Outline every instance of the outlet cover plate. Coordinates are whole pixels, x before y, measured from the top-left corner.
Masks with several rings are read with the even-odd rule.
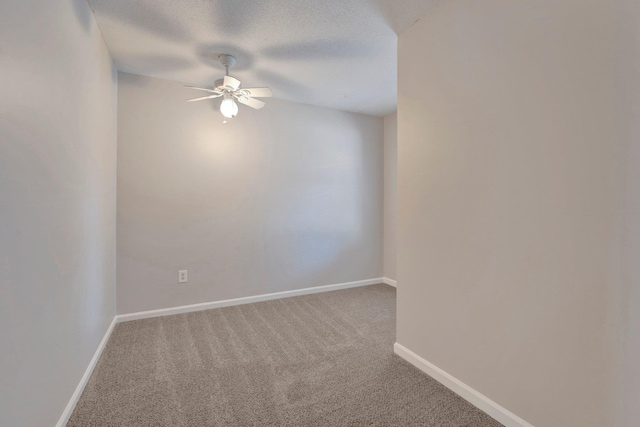
[[[179,283],[187,283],[187,278],[188,278],[187,274],[187,270],[179,270]]]

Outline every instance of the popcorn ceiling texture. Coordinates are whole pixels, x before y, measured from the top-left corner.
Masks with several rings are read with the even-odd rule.
[[[88,0],[119,71],[162,78],[196,85],[211,86],[225,71],[215,59],[215,53],[231,53],[239,60],[231,73],[248,86],[268,85],[273,89],[275,97],[303,103],[381,116],[396,110],[396,57],[397,35],[444,0],[260,0]]]

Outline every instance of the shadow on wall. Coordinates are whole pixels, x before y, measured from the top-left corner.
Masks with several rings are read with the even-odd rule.
[[[94,18],[92,14],[91,10],[88,6],[86,0],[70,0],[73,9],[78,21],[81,25],[81,27],[86,33],[90,30],[93,23]]]
[[[316,129],[298,128],[300,139],[309,131],[323,135],[323,143],[315,146],[305,147],[303,143],[299,148],[301,157],[312,155],[321,166],[309,173],[307,164],[293,161],[291,170],[281,176],[282,181],[274,184],[284,187],[293,185],[292,192],[278,201],[286,207],[286,213],[281,220],[286,232],[296,237],[289,240],[289,247],[282,255],[284,261],[298,258],[296,262],[290,262],[289,270],[295,280],[315,276],[329,266],[344,262],[344,256],[356,248],[362,239],[364,218],[367,207],[362,182],[363,174],[364,137],[353,121],[352,117],[336,112],[327,122]],[[293,184],[291,180],[292,176],[305,177]],[[294,254],[304,255],[294,258]]]
[[[286,127],[272,125],[279,121],[267,107],[257,112],[245,109],[240,112],[243,125],[237,118],[218,128],[216,137],[205,131],[199,138],[202,152],[207,154],[209,166],[235,174],[234,169],[246,167],[246,162],[252,158],[252,152],[260,152],[260,159],[254,164],[257,175],[243,184],[241,192],[258,191],[257,207],[266,214],[261,221],[265,245],[263,263],[276,265],[293,281],[315,277],[331,266],[336,267],[346,262],[345,255],[358,249],[364,234],[363,225],[366,221],[367,211],[372,208],[366,199],[369,195],[363,185],[367,161],[364,157],[366,144],[370,143],[351,114],[334,111],[321,121],[310,123],[304,119],[305,113],[290,111],[291,119],[286,122]],[[213,120],[222,122],[217,102],[212,102]],[[267,242],[281,242],[281,246],[269,246]],[[246,129],[259,129],[260,138],[253,132]],[[317,136],[309,141],[309,133]],[[293,145],[282,141],[296,141]]]

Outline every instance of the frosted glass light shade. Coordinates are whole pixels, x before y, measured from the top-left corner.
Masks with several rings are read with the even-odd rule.
[[[232,98],[225,98],[221,103],[220,107],[220,111],[222,115],[228,118],[232,118],[236,116],[238,112],[238,106]]]

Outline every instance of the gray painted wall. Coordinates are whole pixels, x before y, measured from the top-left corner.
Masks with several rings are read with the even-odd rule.
[[[175,82],[121,73],[119,78],[118,115],[118,218],[117,222],[118,268],[118,313],[126,313],[381,277],[382,255],[383,122],[380,118],[270,99],[264,109],[257,111],[242,106],[238,116],[225,125],[214,101],[186,103],[186,99],[201,95]],[[188,284],[177,284],[179,269],[188,269]]]
[[[604,2],[600,0],[543,0],[535,2],[448,0],[399,36],[399,185],[398,232],[398,342],[536,426],[592,427],[637,425],[638,379],[638,222],[638,98],[638,2]],[[614,404],[622,415],[615,419]],[[615,5],[626,4],[616,13]]]
[[[616,325],[616,340],[610,347],[616,351],[614,362],[616,378],[615,406],[617,417],[615,425],[623,427],[636,427],[640,418],[640,339],[640,79],[640,3],[635,0],[616,0],[616,55],[615,59],[616,73],[616,115],[620,141],[617,147],[617,168],[620,184],[618,188],[619,205],[618,214],[619,225],[614,247],[619,249],[612,257],[616,270],[613,278],[620,284],[616,287],[611,310],[611,322]]]
[[[383,276],[396,281],[397,223],[397,116],[397,112],[384,117],[384,253]]]
[[[38,427],[55,425],[72,395],[115,313],[116,137],[117,74],[89,8],[84,0],[67,1],[3,0],[0,4],[0,351],[0,424],[4,426]]]

